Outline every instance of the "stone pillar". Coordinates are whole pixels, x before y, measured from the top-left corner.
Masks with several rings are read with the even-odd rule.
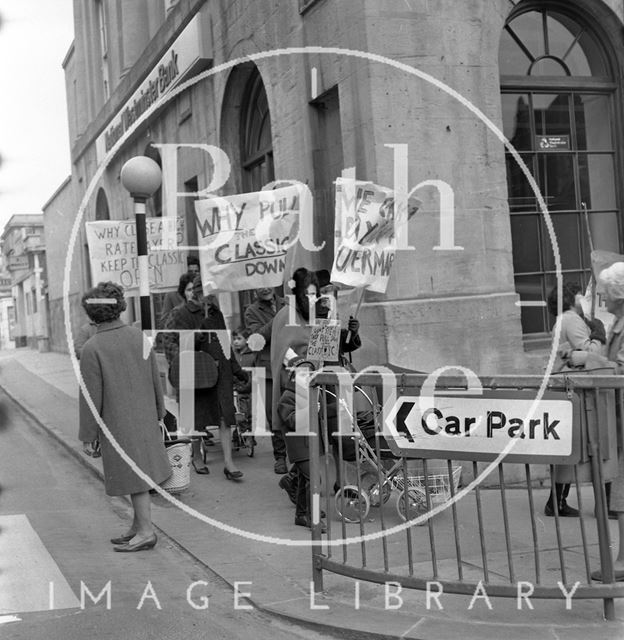
[[[137,61],[147,45],[149,40],[149,25],[148,4],[147,0],[121,0],[121,20],[123,53],[122,58],[122,74],[125,74]]]
[[[35,320],[35,334],[39,352],[45,352],[49,351],[49,340],[47,322],[47,300],[43,293],[41,274],[43,270],[41,266],[39,253],[34,253],[34,268],[35,290],[37,312]]]
[[[409,242],[416,250],[398,252],[386,295],[367,295],[360,319],[370,336],[378,336],[357,359],[363,364],[387,360],[397,365],[428,372],[442,366],[462,365],[480,374],[521,372],[526,367],[517,295],[514,289],[511,238],[503,144],[465,105],[432,84],[406,72],[374,62],[368,62],[372,127],[360,122],[361,130],[374,137],[372,156],[365,178],[391,188],[394,182],[393,151],[386,144],[408,144],[408,190],[426,180],[441,180],[451,186],[455,195],[454,243],[463,250],[434,250],[440,243],[440,200],[434,187],[424,187],[416,193],[423,207],[409,224]],[[396,3],[396,17],[389,6],[384,5],[383,18],[373,20],[381,5],[367,3],[368,50],[411,65],[444,82],[481,109],[495,123],[502,128],[498,73],[498,44],[505,17],[489,0],[462,2],[444,0],[434,3],[415,2],[416,12]]]

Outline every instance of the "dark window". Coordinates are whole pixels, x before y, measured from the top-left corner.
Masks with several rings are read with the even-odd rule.
[[[275,180],[274,170],[271,125],[267,94],[259,71],[255,68],[248,81],[241,112],[241,130],[240,140],[241,144],[242,184],[244,192],[252,192],[259,191],[264,187]],[[253,289],[239,292],[239,307],[242,316],[246,307],[254,300]]]
[[[99,188],[96,199],[95,221],[104,220],[110,220],[110,215],[107,197],[105,192],[103,188]]]
[[[147,200],[146,207],[146,212],[148,217],[162,217],[162,186],[160,186],[154,194]],[[162,162],[160,153],[157,148],[156,149],[151,142],[146,148],[143,155],[147,156],[156,162],[162,170]]]
[[[513,13],[504,30],[499,53],[504,133],[516,150],[537,184],[550,215],[549,226],[526,174],[511,153],[507,152],[506,163],[516,289],[522,302],[544,303],[549,291],[556,283],[556,251],[560,257],[563,280],[587,286],[590,276],[589,226],[594,247],[620,253],[621,247],[618,198],[615,179],[616,155],[613,108],[614,89],[607,57],[589,25],[573,16],[545,7],[539,10]],[[542,333],[551,329],[552,323],[545,306],[523,306],[522,323],[524,333]]]
[[[334,182],[341,174],[344,167],[339,94],[336,86],[317,98],[311,103],[313,108],[312,119],[314,145],[313,156],[314,184],[314,229],[315,235],[314,242],[319,245],[324,239],[333,236],[335,216],[335,189]],[[330,270],[333,259],[333,250],[332,243],[328,242],[319,257],[321,266]]]
[[[266,92],[259,72],[255,70],[248,82],[242,113],[241,130],[241,153],[243,169],[243,187],[246,192],[258,191],[264,186],[274,180],[272,141],[270,117]]]
[[[198,247],[198,240],[197,227],[195,219],[195,203],[197,199],[197,196],[193,197],[184,197],[185,209],[185,225],[187,237],[187,245],[193,247]],[[194,177],[184,183],[184,191],[187,193],[197,193],[199,189],[197,177]],[[198,250],[190,251],[190,255],[198,256]]]

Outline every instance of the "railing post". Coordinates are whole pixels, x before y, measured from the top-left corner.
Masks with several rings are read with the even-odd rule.
[[[312,379],[307,381],[308,391],[308,402],[309,437],[310,469],[310,500],[311,514],[312,566],[313,588],[315,593],[323,591],[322,556],[321,542],[322,530],[320,514],[321,494],[321,476],[319,434],[319,411],[317,398],[318,390],[316,386],[312,388]]]
[[[611,555],[606,498],[602,477],[602,455],[596,439],[595,429],[598,430],[596,406],[591,417],[592,410],[589,406],[595,396],[584,389],[584,397],[586,428],[592,476],[593,493],[594,492],[601,574],[603,583],[614,583],[614,575],[613,560]],[[613,598],[603,598],[603,605],[604,616],[606,620],[615,620],[615,604]]]

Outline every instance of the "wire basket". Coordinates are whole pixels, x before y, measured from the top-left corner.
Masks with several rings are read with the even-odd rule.
[[[161,484],[161,487],[170,493],[178,493],[187,489],[190,485],[191,446],[189,439],[188,440],[178,441],[166,446],[166,451],[172,471],[171,475],[165,482]]]
[[[449,500],[451,496],[451,487],[448,469],[445,465],[427,465],[427,475],[407,476],[408,490],[413,489],[418,490],[424,493],[428,490],[430,499],[432,504],[437,504],[445,502]],[[462,470],[461,466],[453,465],[451,477],[452,481],[453,492],[456,492],[459,485]],[[404,476],[400,471],[392,480],[394,487],[400,491],[404,491]]]

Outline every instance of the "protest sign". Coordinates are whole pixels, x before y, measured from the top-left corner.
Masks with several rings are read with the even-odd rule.
[[[139,275],[136,240],[136,225],[134,220],[105,220],[85,223],[93,283],[111,281],[121,284],[128,293],[139,288]],[[185,242],[184,218],[159,217],[146,219],[146,225],[148,248],[148,259],[151,291],[160,291],[177,288],[180,276],[186,269],[187,252],[173,247],[163,248],[163,232],[166,225],[170,225],[177,221],[177,237],[178,245],[183,246]]]
[[[302,198],[301,187],[296,185],[272,190],[199,200],[195,202],[201,269],[205,290],[236,291],[264,287],[275,287],[281,285],[284,279],[286,252],[296,239],[301,209]]]
[[[316,325],[312,327],[308,344],[307,354],[306,359],[313,361],[321,361],[335,362],[339,360],[340,326],[338,323],[327,320],[318,320]]]
[[[332,282],[382,293],[386,291],[390,273],[395,257],[396,244],[394,234],[395,212],[395,199],[393,190],[370,183],[350,179],[338,178],[336,182],[336,204],[335,253],[331,276]],[[410,199],[408,206],[408,218],[414,215],[421,203],[416,199]]]
[[[588,286],[584,297],[582,298],[581,303],[585,316],[589,318],[591,315],[593,294],[595,293],[597,299],[594,307],[594,317],[602,321],[608,332],[615,318],[606,308],[605,293],[603,285],[598,281],[594,290],[591,281]],[[596,276],[597,280],[601,271],[617,262],[624,262],[624,255],[602,250],[595,250],[591,252],[592,271]]]

